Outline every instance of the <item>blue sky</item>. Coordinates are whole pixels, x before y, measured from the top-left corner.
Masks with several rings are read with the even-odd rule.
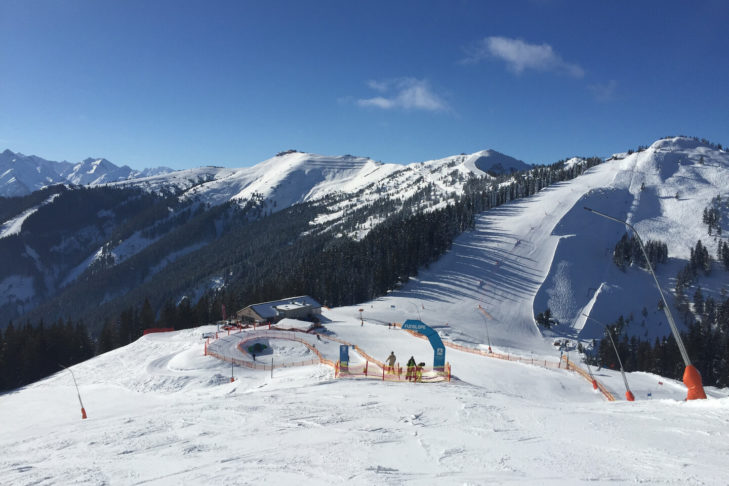
[[[164,165],[178,169],[210,164],[234,167],[252,165],[288,148],[329,155],[349,153],[387,162],[406,163],[491,148],[531,163],[548,163],[575,155],[605,155],[648,144],[665,135],[688,134],[729,145],[729,2],[612,1],[608,2],[545,0],[498,2],[474,1],[394,1],[376,2],[320,1],[86,1],[0,0],[0,147],[50,159],[77,161],[92,155],[137,168]]]

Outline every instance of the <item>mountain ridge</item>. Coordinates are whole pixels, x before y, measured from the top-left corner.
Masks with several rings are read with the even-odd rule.
[[[0,197],[14,197],[26,195],[48,186],[56,184],[95,185],[129,179],[144,177],[159,173],[169,173],[173,170],[165,167],[150,168],[139,170],[132,169],[126,165],[119,167],[104,158],[88,158],[76,164],[66,161],[59,162],[47,160],[34,155],[26,155],[6,149],[0,155]]]

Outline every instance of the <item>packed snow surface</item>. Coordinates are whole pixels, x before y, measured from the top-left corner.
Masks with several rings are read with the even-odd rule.
[[[500,360],[448,349],[446,358],[453,366],[454,380],[435,384],[335,378],[333,369],[322,364],[265,371],[234,367],[235,382],[230,383],[231,365],[204,354],[202,333],[216,330],[210,327],[145,336],[134,343],[73,367],[88,418],[82,421],[72,375],[67,371],[0,397],[0,418],[2,422],[0,469],[5,484],[333,484],[434,484],[528,483],[532,484],[633,483],[725,484],[729,449],[729,402],[725,392],[710,390],[709,400],[684,402],[682,385],[648,374],[633,374],[629,377],[637,402],[607,401],[574,372]],[[328,334],[352,342],[381,361],[393,350],[402,364],[411,354],[425,361],[432,352],[426,341],[381,323],[366,321],[363,326],[349,311],[324,311]],[[276,356],[300,359],[303,349],[285,340],[274,346]],[[621,382],[614,372],[602,370],[595,375],[619,395]],[[321,350],[330,356],[338,350],[324,334]]]

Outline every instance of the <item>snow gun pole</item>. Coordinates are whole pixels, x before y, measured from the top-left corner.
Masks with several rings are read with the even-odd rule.
[[[87,415],[80,396],[80,392],[74,375],[71,369],[59,363],[60,364],[58,365],[67,370],[71,373],[77,393],[78,398],[81,408],[82,415],[82,419],[87,419]]]
[[[605,218],[625,225],[634,233],[644,256],[649,272],[653,278],[663,303],[663,308],[670,326],[671,330],[679,348],[682,357],[685,364],[685,369],[683,377],[683,381],[688,390],[686,400],[701,399],[706,399],[706,395],[703,388],[702,379],[699,371],[692,365],[677,327],[672,315],[668,304],[655,274],[653,268],[642,241],[638,233],[633,226],[625,221],[620,220],[590,208],[583,207],[588,211]]]
[[[634,401],[634,396],[629,387],[628,383],[618,351],[618,350],[612,336],[612,332],[608,326],[598,320],[583,313],[582,315],[589,319],[594,321],[603,326],[605,329],[615,352],[620,367],[620,371],[626,388],[626,399],[629,401]]]
[[[488,348],[489,353],[492,353],[492,351],[489,333],[488,329],[487,318],[492,318],[479,303],[478,305],[478,309],[483,315],[487,338]]]
[[[587,365],[589,375],[591,379],[592,383],[594,389],[597,390],[598,388],[597,382],[591,370],[591,368],[588,362],[586,361],[585,360],[586,367]]]

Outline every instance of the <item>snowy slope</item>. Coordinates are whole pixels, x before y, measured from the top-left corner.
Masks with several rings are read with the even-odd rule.
[[[57,198],[59,194],[53,194],[45,201],[39,205],[28,209],[22,213],[0,224],[0,239],[11,235],[20,233],[23,223],[28,217],[34,213],[43,205],[52,203]]]
[[[211,327],[143,337],[132,344],[73,367],[89,419],[82,421],[72,377],[65,371],[0,398],[0,418],[2,422],[0,470],[7,484],[200,484],[221,483],[244,484],[468,484],[517,483],[521,484],[636,483],[724,484],[728,470],[725,459],[729,451],[728,394],[711,390],[709,400],[684,403],[678,385],[657,385],[657,377],[641,374],[630,377],[637,396],[661,386],[661,394],[650,400],[607,402],[574,373],[447,351],[455,376],[451,383],[423,384],[336,379],[331,368],[321,365],[258,371],[235,367],[236,382],[229,383],[231,365],[204,355],[200,334]],[[423,341],[404,332],[368,322],[361,328],[356,317],[325,313],[328,330],[359,345],[365,352],[382,357],[393,348],[401,359],[426,352]],[[276,359],[298,359],[299,351],[282,341],[275,348]]]
[[[623,226],[600,218],[584,210],[587,206],[627,220],[636,226],[644,240],[660,239],[668,243],[670,263],[658,266],[657,273],[664,290],[672,289],[673,279],[688,257],[689,249],[701,237],[712,255],[716,253],[716,240],[708,237],[700,216],[705,208],[718,193],[729,197],[729,155],[688,138],[659,140],[646,150],[596,166],[578,178],[549,187],[531,197],[512,202],[478,215],[475,231],[465,233],[455,240],[452,250],[401,289],[368,304],[368,315],[379,322],[400,321],[420,315],[425,322],[438,327],[442,335],[469,345],[491,343],[502,348],[535,351],[551,348],[553,335],[582,339],[586,342],[602,336],[602,328],[594,322],[585,323],[584,313],[605,323],[612,323],[621,315],[634,318],[627,331],[644,339],[667,335],[670,331],[663,312],[655,308],[659,296],[648,273],[633,267],[622,273],[612,262],[613,247],[625,230]],[[544,336],[536,326],[534,316],[549,307],[561,324]],[[703,285],[717,293],[727,284],[726,273],[717,267],[712,285]],[[489,318],[478,311],[478,304],[486,308]],[[645,306],[648,315],[640,315]]]

